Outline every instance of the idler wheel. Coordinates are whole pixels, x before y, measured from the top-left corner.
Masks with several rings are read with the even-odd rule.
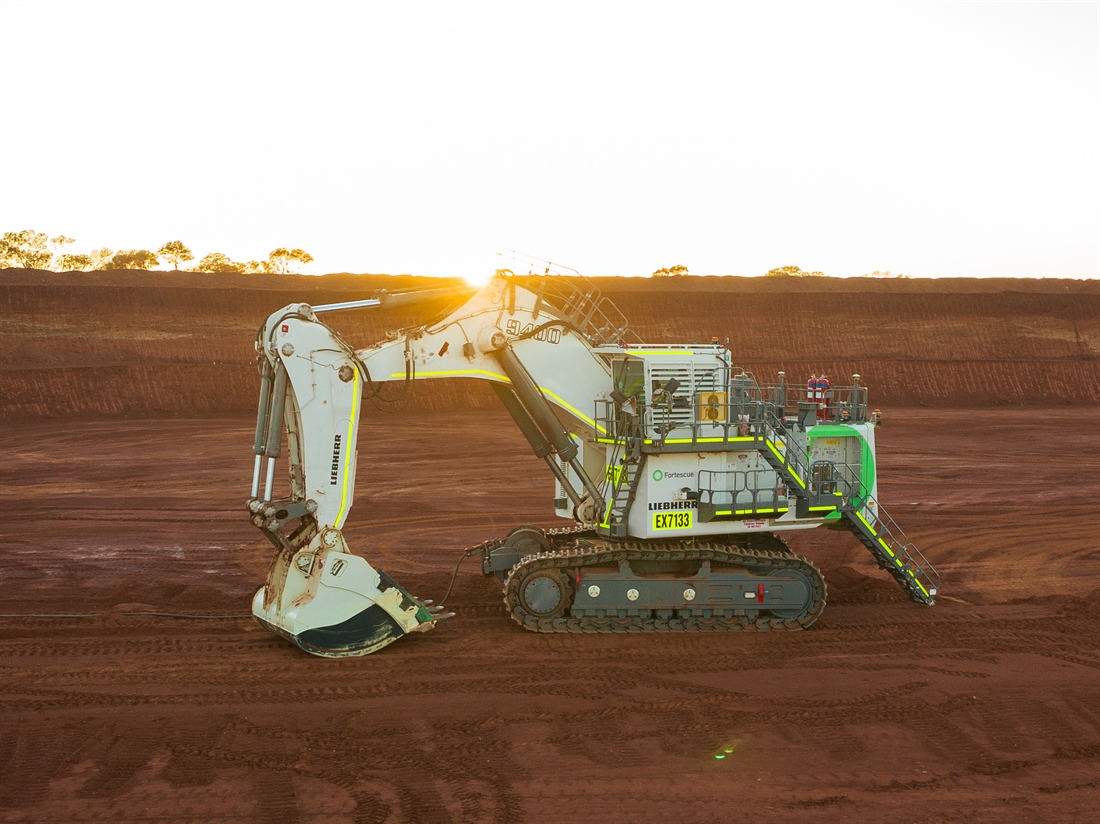
[[[553,545],[542,529],[533,525],[525,524],[512,529],[505,537],[499,546],[491,551],[492,572],[503,582],[508,578],[508,570],[522,559],[535,554],[552,551]]]
[[[551,543],[541,528],[531,525],[520,525],[509,532],[504,540],[504,545],[528,552],[550,551],[552,547]]]
[[[540,570],[527,577],[520,586],[519,599],[522,606],[530,614],[540,618],[560,617],[568,612],[572,599],[572,587],[567,577],[557,570]]]

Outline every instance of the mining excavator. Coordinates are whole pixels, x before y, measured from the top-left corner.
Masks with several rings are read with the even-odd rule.
[[[255,339],[261,382],[249,513],[252,520],[276,550],[265,584],[255,595],[252,612],[263,626],[312,654],[335,657],[370,654],[408,633],[430,629],[453,614],[411,594],[348,547],[342,531],[354,498],[358,429],[363,402],[379,395],[382,383],[459,377],[487,380],[554,481],[553,510],[569,524],[550,531],[526,524],[464,552],[502,583],[505,608],[521,628],[546,633],[800,630],[814,624],[826,604],[826,581],[812,562],[791,552],[783,536],[823,526],[850,530],[915,602],[932,605],[940,582],[937,573],[879,503],[874,447],[878,412],[868,414],[867,391],[856,374],[850,386],[792,385],[782,373],[768,385],[733,364],[730,347],[720,342],[652,346],[638,340],[617,308],[585,278],[498,272],[489,283],[439,320],[389,334],[383,343],[355,350],[321,319],[329,313],[395,305],[417,296],[380,293],[369,299],[324,305],[291,304],[269,316]],[[285,439],[290,492],[274,498],[274,482]]]

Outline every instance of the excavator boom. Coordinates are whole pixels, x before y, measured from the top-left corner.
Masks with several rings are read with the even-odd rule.
[[[575,322],[592,323],[591,315],[581,318],[555,311],[510,279],[498,277],[449,315],[431,326],[412,328],[376,346],[356,351],[321,320],[326,312],[386,305],[377,299],[314,307],[294,303],[272,314],[258,332],[256,346],[262,383],[254,447],[255,460],[249,509],[252,521],[273,543],[276,553],[265,584],[254,597],[253,613],[264,626],[317,656],[367,655],[410,632],[428,630],[448,615],[432,608],[430,602],[416,598],[348,549],[342,530],[354,499],[357,443],[362,401],[384,381],[460,377],[489,379],[515,415],[521,415],[521,427],[562,484],[591,521],[602,505],[599,490],[584,467],[582,448],[551,412],[550,401],[593,427],[596,422],[580,409],[592,400],[577,389],[608,382],[608,369]],[[290,492],[275,496],[276,466],[285,432]],[[545,376],[537,385],[516,350]],[[553,352],[540,351],[548,338],[554,339]],[[571,483],[565,472],[570,470],[579,483]],[[524,335],[536,323],[541,332]]]

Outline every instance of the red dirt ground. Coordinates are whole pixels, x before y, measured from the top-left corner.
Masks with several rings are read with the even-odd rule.
[[[789,821],[1084,821],[1096,810],[1100,786],[1100,553],[1096,537],[1100,441],[1094,409],[1053,411],[893,411],[879,433],[882,501],[944,574],[944,595],[932,609],[911,605],[850,535],[816,530],[794,547],[821,565],[830,586],[830,603],[818,625],[804,633],[683,637],[539,636],[520,629],[504,615],[498,583],[465,565],[449,603],[459,617],[366,658],[332,661],[309,657],[245,619],[197,620],[122,615],[132,611],[241,615],[262,579],[269,553],[240,508],[250,475],[250,420],[47,422],[6,424],[1,470],[5,613],[100,613],[84,619],[0,618],[3,719],[0,723],[0,821],[354,821],[358,822]],[[347,531],[353,547],[423,597],[441,598],[460,549],[524,522],[546,523],[550,482],[506,416],[428,413],[366,421],[360,441],[359,494]]]
[[[451,822],[1069,822],[1093,820],[1100,801],[1100,305],[1094,282],[748,284],[690,279],[679,293],[667,284],[625,284],[614,297],[650,341],[730,333],[735,349],[760,376],[823,362],[836,374],[860,369],[887,418],[877,437],[882,502],[945,577],[941,598],[932,609],[911,604],[850,534],[814,530],[793,543],[826,573],[829,607],[809,632],[716,636],[540,636],[519,629],[504,613],[499,586],[467,561],[448,603],[459,617],[365,658],[331,661],[310,657],[244,618],[271,554],[242,511],[250,476],[255,381],[248,348],[258,320],[308,287],[337,299],[396,280],[332,277],[323,283],[168,275],[154,288],[125,273],[62,276],[0,272],[0,506],[1,612],[0,625],[0,822],[110,821]],[[526,522],[549,525],[550,480],[508,418],[475,385],[418,385],[417,403],[400,415],[370,414],[361,425],[357,501],[346,530],[351,547],[422,597],[441,598],[461,549]],[[361,342],[413,315],[355,321],[346,331]],[[90,614],[83,618],[42,618],[26,614]],[[222,618],[156,617],[142,611]]]

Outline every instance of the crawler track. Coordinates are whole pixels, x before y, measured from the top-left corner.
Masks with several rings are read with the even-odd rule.
[[[806,629],[819,618],[826,604],[826,584],[819,570],[809,560],[789,554],[747,551],[728,546],[696,543],[691,546],[669,543],[622,542],[613,547],[577,547],[530,555],[514,566],[505,581],[504,602],[513,620],[529,631],[551,633],[723,632]],[[690,609],[676,609],[671,617],[661,617],[652,609],[630,610],[643,613],[632,615],[626,610],[604,617],[581,616],[539,617],[525,610],[519,594],[523,583],[531,574],[547,570],[579,570],[586,567],[614,565],[623,561],[674,563],[696,561],[743,566],[749,573],[762,577],[780,571],[798,571],[810,582],[812,595],[809,607],[798,616],[776,617],[764,609],[732,609],[727,605],[693,604]],[[733,614],[703,616],[703,610],[724,612]]]

